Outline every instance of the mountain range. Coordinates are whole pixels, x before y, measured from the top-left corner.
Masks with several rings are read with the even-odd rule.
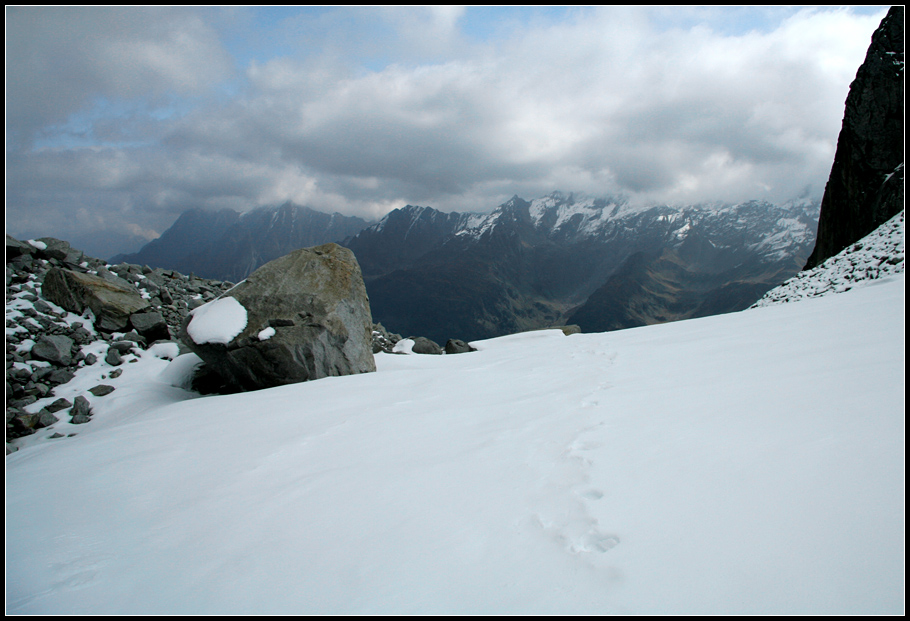
[[[442,213],[426,207],[404,207],[343,243],[354,251],[363,270],[375,318],[393,329],[441,340],[453,336],[471,340],[566,323],[578,324],[583,331],[604,331],[745,309],[769,289],[797,273],[812,249],[819,202],[803,199],[778,206],[757,200],[734,205],[716,205],[636,207],[618,198],[596,198],[556,192],[530,202],[516,196],[487,215]]]
[[[369,223],[361,218],[334,213],[328,214],[304,207],[286,203],[276,207],[261,207],[242,214],[230,209],[214,211],[191,209],[180,215],[173,225],[158,238],[148,243],[138,253],[114,256],[111,263],[138,263],[216,279],[238,282],[262,265],[297,249],[345,239],[366,227]]]
[[[813,248],[819,201],[804,199],[777,205],[762,201],[684,206],[635,206],[620,198],[599,198],[556,192],[529,202],[516,196],[487,214],[444,212],[425,206],[408,206],[392,211],[372,226],[358,218],[326,214],[291,204],[239,214],[228,210],[211,213],[193,209],[183,214],[168,231],[134,255],[118,256],[115,260],[173,269],[210,278],[239,281],[264,263],[297,248],[335,241],[353,250],[363,271],[374,319],[397,332],[425,336],[441,342],[451,337],[472,340],[567,323],[578,324],[583,331],[604,331],[741,310],[756,301],[763,293],[797,273]]]

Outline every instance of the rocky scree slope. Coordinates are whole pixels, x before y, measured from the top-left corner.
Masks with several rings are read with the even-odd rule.
[[[76,424],[88,422],[91,416],[91,401],[110,393],[114,388],[104,385],[96,386],[73,402],[63,398],[53,399],[55,388],[68,383],[78,369],[87,365],[105,365],[111,368],[106,377],[117,378],[124,363],[134,362],[138,353],[151,348],[162,356],[173,359],[181,349],[173,337],[190,311],[213,299],[231,287],[232,283],[186,276],[175,271],[123,263],[112,265],[71,248],[67,242],[52,238],[22,242],[7,235],[6,256],[6,402],[7,440],[29,434],[52,425],[63,417]],[[44,290],[49,275],[66,273],[93,277],[120,289],[131,290],[144,304],[139,315],[150,320],[146,323],[136,320],[137,326],[105,327],[91,308],[85,308],[80,316],[48,300]]]
[[[852,244],[844,250],[815,267],[804,271],[764,295],[752,308],[781,304],[848,291],[856,286],[867,285],[874,281],[905,272],[905,234],[904,209],[902,211],[868,235]]]

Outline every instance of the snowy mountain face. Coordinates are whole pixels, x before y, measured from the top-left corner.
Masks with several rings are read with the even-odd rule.
[[[354,251],[363,270],[376,320],[404,333],[427,335],[435,340],[484,338],[567,322],[580,324],[583,330],[614,329],[745,308],[773,286],[794,275],[812,248],[819,203],[805,200],[778,206],[756,201],[733,205],[634,207],[623,200],[555,193],[530,202],[515,197],[489,214],[444,214],[426,207],[410,207],[392,212],[381,222],[344,243]],[[673,276],[673,289],[682,289],[685,300],[669,300],[672,309],[655,308],[635,317],[610,317],[610,327],[586,323],[584,317],[604,314],[592,308],[572,314],[615,275],[633,276],[624,263],[641,252],[641,265],[663,259],[683,269]],[[668,266],[651,266],[652,277],[659,279]]]
[[[135,351],[118,367],[105,360],[90,317],[84,317],[84,354],[99,357],[94,364],[80,363],[71,380],[26,407],[35,414],[57,399],[87,394],[93,411],[91,422],[79,425],[63,420],[14,442],[19,450],[6,457],[6,613],[11,614],[863,614],[902,614],[904,607],[904,248],[902,215],[834,259],[769,293],[773,306],[598,335],[545,330],[474,342],[478,351],[454,356],[376,354],[378,372],[309,382],[243,394],[203,397],[185,389],[198,361],[172,344]],[[43,317],[48,311],[38,279],[7,304],[7,316]],[[114,391],[88,392],[101,383]]]

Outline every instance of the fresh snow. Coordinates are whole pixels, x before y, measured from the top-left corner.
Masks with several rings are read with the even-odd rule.
[[[414,340],[409,338],[405,338],[398,341],[393,347],[393,353],[398,354],[412,354],[414,345],[416,344]]]
[[[103,381],[117,388],[104,398],[89,395],[95,414],[87,425],[60,424],[14,442],[21,449],[7,457],[7,614],[902,614],[904,609],[904,274],[891,273],[838,294],[712,317],[600,334],[564,335],[556,329],[475,342],[476,353],[437,356],[377,354],[378,373],[332,378],[237,395],[200,397],[183,389],[200,359],[163,346],[129,357],[117,379],[105,362],[83,367],[59,393],[70,398]]]
[[[859,241],[853,244],[837,255],[826,260],[823,264],[799,274],[766,294],[753,307],[760,307],[784,303],[847,291],[857,286],[865,286],[878,279],[904,273],[904,210]]]
[[[274,327],[267,327],[259,332],[257,336],[260,341],[268,340],[277,333]]]
[[[196,344],[217,343],[225,344],[229,342],[236,336],[241,333],[247,324],[247,312],[240,302],[230,296],[218,298],[199,307],[191,312],[192,318],[186,328],[188,334]]]

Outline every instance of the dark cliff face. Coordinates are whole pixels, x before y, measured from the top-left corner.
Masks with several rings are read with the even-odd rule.
[[[891,7],[874,34],[866,58],[850,88],[834,161],[822,203],[816,246],[806,265],[806,269],[814,267],[872,231],[903,209],[904,201],[903,175],[904,109],[904,6]]]

